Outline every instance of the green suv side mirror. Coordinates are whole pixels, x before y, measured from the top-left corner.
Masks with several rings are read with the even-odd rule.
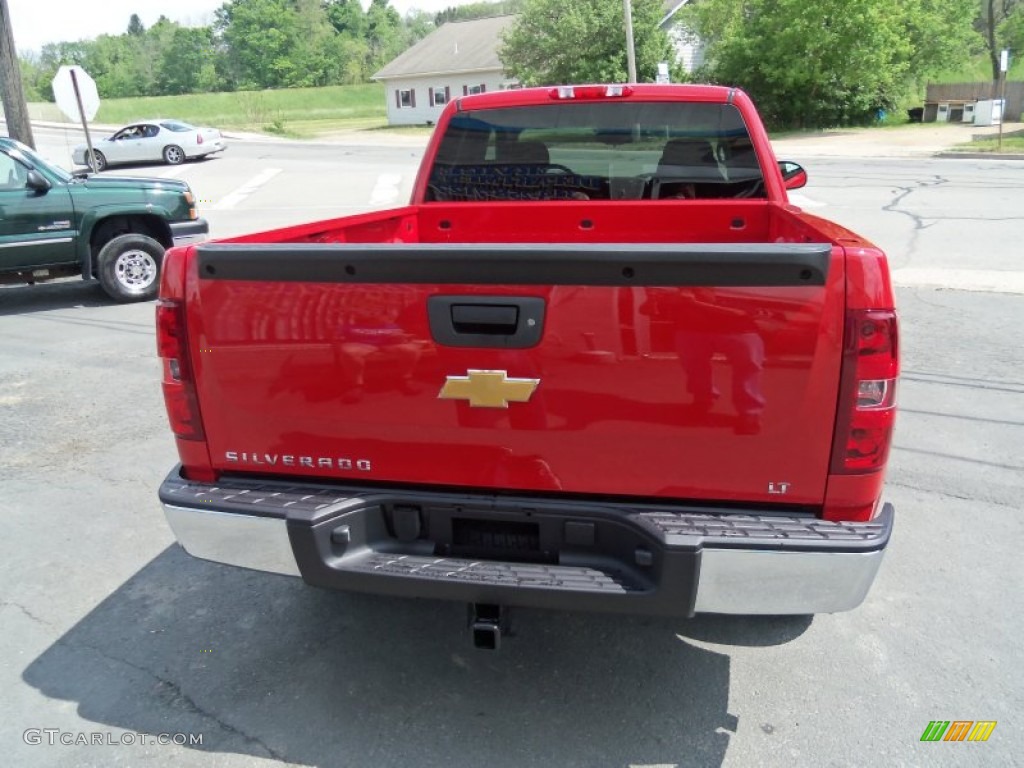
[[[52,185],[44,176],[35,169],[28,170],[26,183],[26,187],[38,193],[43,194],[51,189]]]

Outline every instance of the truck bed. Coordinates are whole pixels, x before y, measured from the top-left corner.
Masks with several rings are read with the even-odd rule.
[[[222,243],[276,244],[325,243],[460,243],[465,244],[488,243],[742,243],[746,244],[828,242],[841,238],[852,244],[867,244],[852,233],[825,220],[805,214],[795,207],[763,200],[636,201],[511,201],[468,203],[434,203],[414,205],[218,240]]]
[[[317,229],[298,228],[197,247],[188,266],[190,344],[212,466],[216,472],[340,478],[454,487],[821,505],[825,494],[842,350],[844,264],[841,251],[792,214],[764,203],[708,203],[681,216],[678,206],[644,203],[641,207],[515,203],[412,207]],[[471,371],[499,371],[505,379],[537,381],[530,401],[487,407],[467,398],[439,399],[445,381],[483,377]],[[494,325],[453,322],[453,312],[497,312]],[[616,232],[645,233],[646,243],[616,243]],[[519,318],[501,326],[502,308]],[[529,222],[513,233],[506,222]]]

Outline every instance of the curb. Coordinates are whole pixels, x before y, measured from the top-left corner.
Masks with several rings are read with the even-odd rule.
[[[322,137],[307,139],[298,139],[251,132],[237,131],[230,129],[219,129],[225,139],[250,143],[321,145],[327,147],[346,144],[353,145],[390,146],[420,148],[426,145],[428,137],[414,137],[397,141],[376,140],[380,137],[353,137],[342,135],[326,140]],[[32,120],[32,125],[48,129],[67,130],[81,132],[81,125],[76,123]],[[94,133],[111,134],[124,127],[124,124],[90,124],[90,130]]]
[[[964,152],[942,151],[933,156],[937,158],[950,159],[972,159],[1003,160],[1024,161],[1024,153],[973,152]]]
[[[82,130],[81,123],[31,120],[31,125],[46,128],[76,130]],[[90,130],[115,131],[124,126],[123,125],[101,124],[89,124]]]

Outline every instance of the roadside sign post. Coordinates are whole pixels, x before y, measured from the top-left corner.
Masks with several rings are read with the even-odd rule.
[[[1002,147],[1003,123],[1005,119],[1005,99],[1006,81],[1009,59],[1009,49],[1002,49],[1000,59],[1000,77],[1001,81],[1000,94],[1000,114],[997,151],[1001,153]]]
[[[85,112],[82,103],[81,94],[77,79],[77,73],[72,69],[70,73],[77,104],[87,142],[89,165],[93,172],[98,172],[98,168],[87,122],[85,118]]]
[[[85,134],[88,147],[88,158],[91,169],[96,173],[97,167],[88,121],[93,120],[98,110],[100,102],[95,82],[81,66],[61,65],[53,79],[52,86],[56,103],[64,115],[71,120],[80,120]]]

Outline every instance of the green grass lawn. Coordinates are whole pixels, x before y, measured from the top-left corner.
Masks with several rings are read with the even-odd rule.
[[[972,82],[991,82],[992,78],[991,64],[986,54],[965,61],[962,67],[939,75],[930,79],[930,83],[939,84],[963,83]],[[1015,56],[1011,62],[1007,77],[1007,81],[1018,81],[1024,79],[1024,60]]]
[[[173,118],[218,128],[265,132],[302,137],[310,137],[329,132],[386,127],[385,89],[379,84],[359,85],[296,89],[217,93],[103,100],[94,123],[120,125],[143,119],[159,117]],[[34,103],[29,105],[30,117],[39,120],[67,121],[53,103]]]
[[[1018,131],[1003,133],[1000,151],[999,137],[988,137],[953,147],[953,151],[972,152],[989,152],[996,153],[1000,152],[1013,154],[1024,153],[1024,131]]]

